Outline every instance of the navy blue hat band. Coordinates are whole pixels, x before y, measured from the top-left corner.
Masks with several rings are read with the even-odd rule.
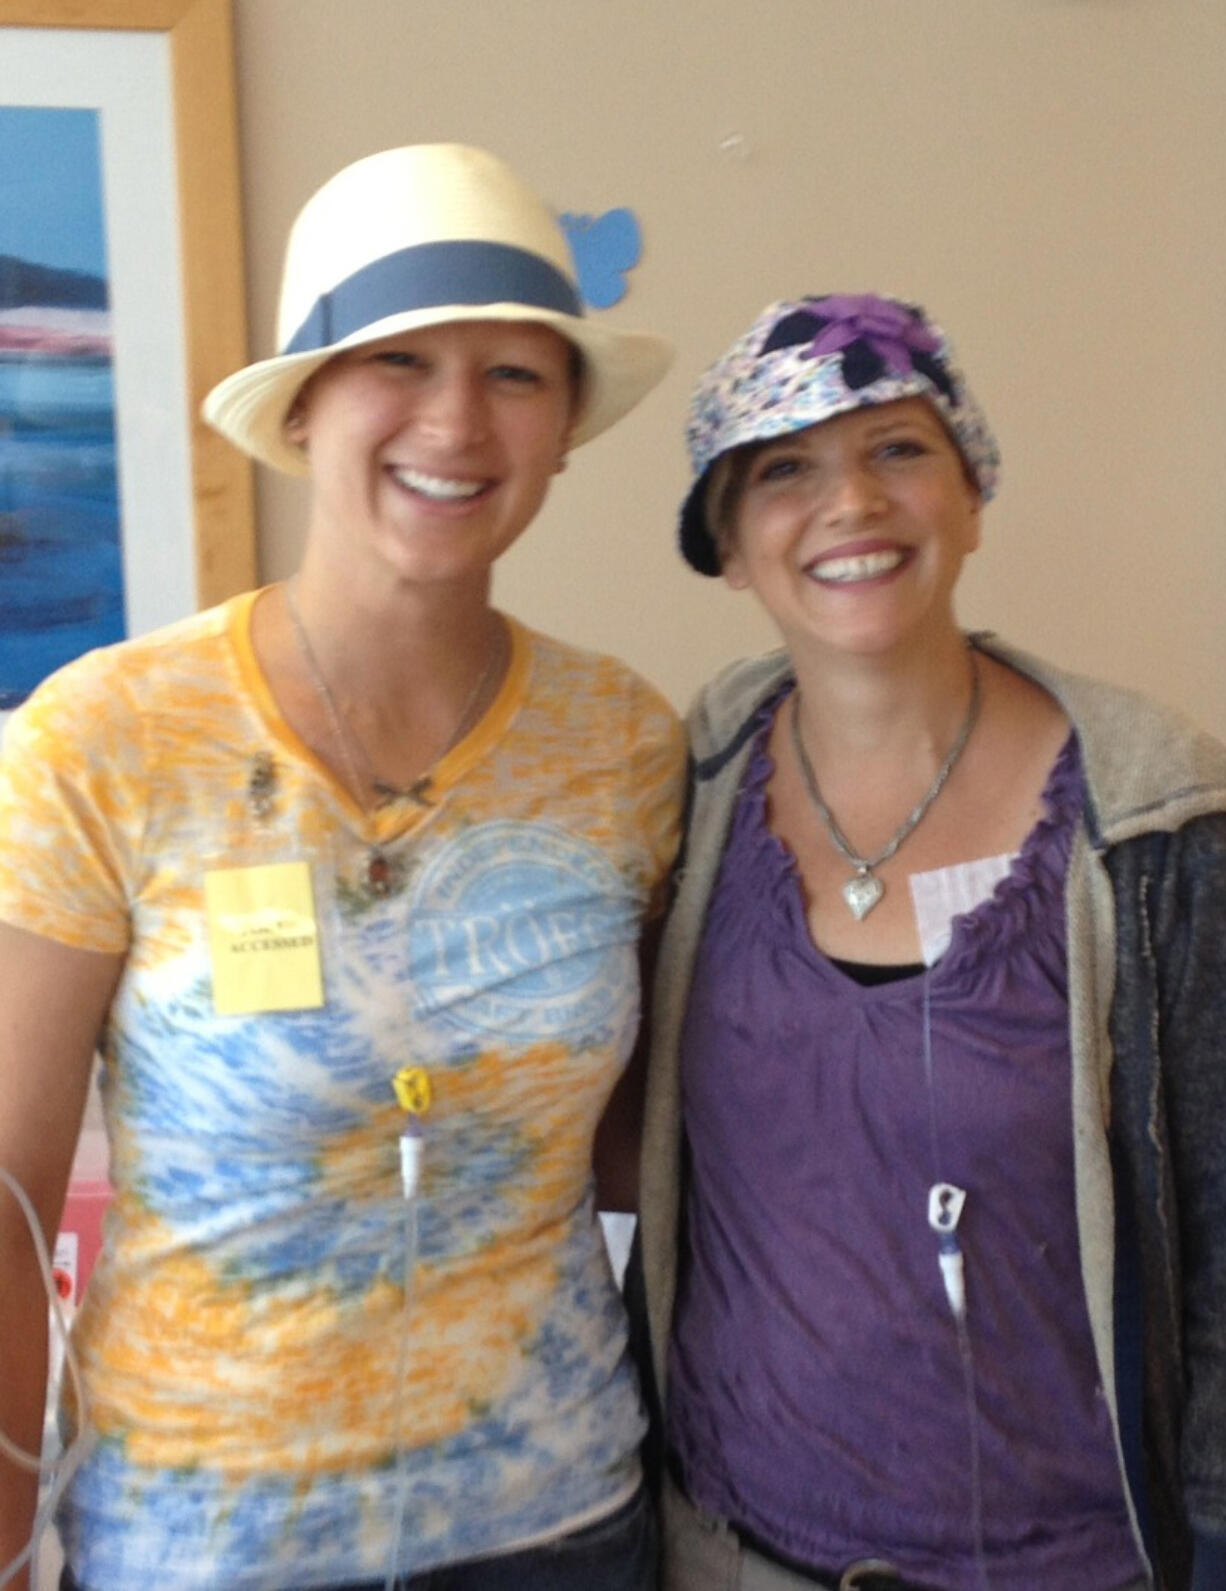
[[[576,289],[554,265],[535,253],[499,243],[448,240],[411,246],[370,263],[321,296],[282,352],[291,355],[329,347],[389,316],[447,305],[476,305],[509,302],[578,317],[584,312]]]

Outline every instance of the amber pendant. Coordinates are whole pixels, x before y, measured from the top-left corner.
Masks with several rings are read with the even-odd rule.
[[[379,848],[372,848],[367,858],[366,877],[368,893],[377,898],[385,898],[393,892],[397,881],[397,868]]]

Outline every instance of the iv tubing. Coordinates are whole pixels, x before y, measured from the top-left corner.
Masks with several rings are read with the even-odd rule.
[[[17,1467],[42,1478],[46,1474],[50,1481],[50,1490],[36,1513],[31,1538],[21,1553],[7,1565],[0,1565],[0,1591],[32,1560],[36,1545],[49,1523],[67,1487],[92,1445],[88,1436],[88,1401],[79,1366],[64,1319],[47,1246],[37,1214],[26,1192],[8,1171],[0,1166],[0,1182],[11,1192],[26,1220],[49,1304],[54,1329],[63,1345],[63,1363],[71,1381],[78,1412],[78,1434],[64,1451],[45,1465],[41,1455],[27,1453],[0,1430],[0,1452]]]

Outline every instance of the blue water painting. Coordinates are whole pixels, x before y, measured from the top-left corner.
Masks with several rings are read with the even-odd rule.
[[[14,707],[49,673],[85,650],[123,638],[125,630],[111,338],[97,111],[0,106],[0,711]]]

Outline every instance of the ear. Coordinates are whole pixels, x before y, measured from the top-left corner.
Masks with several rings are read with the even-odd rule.
[[[748,589],[750,585],[749,577],[742,554],[737,546],[733,545],[722,554],[720,575],[731,589],[739,591]]]
[[[286,439],[291,445],[306,449],[308,431],[305,412],[297,400],[291,407],[283,422],[283,432]]]
[[[565,470],[573,443],[574,434],[580,419],[580,403],[577,395],[574,394],[558,440],[558,456],[554,474],[560,474]]]
[[[965,550],[968,554],[978,549],[981,544],[982,522],[982,497],[976,487],[970,493],[966,526]]]

